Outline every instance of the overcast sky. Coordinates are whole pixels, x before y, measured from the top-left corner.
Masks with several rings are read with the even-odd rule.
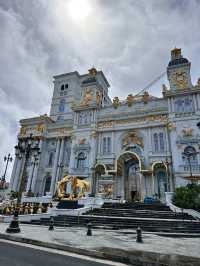
[[[49,113],[51,97],[53,88],[52,83],[52,75],[69,72],[77,70],[80,74],[84,74],[92,66],[103,71],[111,86],[110,91],[110,97],[118,96],[123,100],[128,94],[137,92],[166,70],[170,57],[170,50],[176,46],[182,48],[183,55],[192,62],[192,79],[194,84],[200,75],[200,0],[59,0],[0,0],[0,122],[0,139],[1,143],[0,156],[0,175],[3,174],[5,164],[3,160],[4,155],[10,153],[14,155],[14,146],[17,140],[18,121],[22,118]],[[151,94],[160,96],[160,82],[149,89]],[[11,166],[8,173],[8,180],[11,170]]]

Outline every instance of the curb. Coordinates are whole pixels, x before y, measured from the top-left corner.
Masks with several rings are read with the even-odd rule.
[[[115,248],[103,247],[98,250],[91,250],[80,248],[64,245],[51,243],[22,237],[18,237],[13,235],[4,234],[0,233],[0,239],[3,239],[17,242],[30,244],[38,246],[70,252],[82,255],[94,257],[96,258],[110,260],[136,266],[200,266],[200,258],[191,257],[182,255],[170,254],[163,254],[159,253],[140,250],[124,250]]]

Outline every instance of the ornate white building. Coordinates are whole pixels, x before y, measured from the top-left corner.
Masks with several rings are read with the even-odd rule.
[[[147,91],[137,96],[129,95],[122,103],[116,96],[112,102],[108,95],[109,84],[102,71],[97,71],[93,67],[88,74],[80,75],[77,71],[54,76],[54,89],[51,106],[50,115],[45,115],[28,119],[20,120],[21,128],[18,138],[21,145],[33,133],[34,145],[40,148],[40,153],[35,154],[33,149],[28,159],[24,152],[17,149],[10,185],[12,190],[18,191],[21,184],[26,192],[30,190],[37,196],[49,194],[54,195],[57,181],[67,174],[77,176],[90,182],[91,186],[90,194],[94,195],[100,192],[104,192],[114,199],[119,198],[129,200],[136,198],[142,199],[146,196],[156,195],[162,199],[165,191],[173,191],[176,186],[187,184],[192,178],[197,180],[200,175],[199,156],[200,132],[197,124],[200,120],[200,79],[194,87],[191,82],[190,71],[190,62],[181,55],[181,49],[174,48],[171,52],[171,59],[167,67],[167,72],[170,88],[163,85],[163,98],[152,97]]]

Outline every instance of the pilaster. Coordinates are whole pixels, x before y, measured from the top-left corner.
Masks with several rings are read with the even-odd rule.
[[[57,140],[56,149],[56,153],[54,163],[52,175],[52,180],[51,184],[50,191],[53,197],[53,195],[55,186],[56,178],[58,163],[60,148],[61,141],[59,137]]]
[[[17,166],[19,162],[19,158],[16,156],[15,155],[15,159],[13,168],[11,177],[10,184],[9,185],[11,190],[13,190],[13,186],[16,176],[16,172]]]

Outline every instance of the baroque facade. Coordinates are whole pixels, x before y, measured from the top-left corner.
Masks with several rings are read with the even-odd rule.
[[[169,82],[169,88],[163,85],[163,97],[159,98],[150,95],[147,91],[135,96],[131,94],[122,102],[116,96],[112,102],[108,95],[109,84],[102,71],[98,71],[94,68],[90,69],[88,74],[80,75],[77,71],[54,76],[54,89],[51,106],[50,115],[44,115],[20,121],[21,127],[18,138],[21,143],[32,133],[36,147],[40,148],[37,163],[33,162],[35,155],[31,152],[29,158],[17,152],[15,160],[10,184],[10,188],[17,192],[20,188],[21,179],[23,182],[23,188],[26,192],[30,190],[37,196],[54,195],[56,190],[56,183],[65,175],[73,175],[90,182],[90,194],[95,195],[99,193],[104,193],[106,197],[129,200],[142,199],[146,196],[156,196],[163,200],[165,192],[174,190],[174,188],[200,178],[199,154],[200,134],[197,124],[200,119],[200,79],[195,86],[191,84],[190,69],[191,63],[181,55],[181,49],[174,48],[171,52],[171,59],[167,67],[167,74]],[[70,187],[66,187],[66,191],[70,192]],[[24,160],[29,160],[25,165]]]

